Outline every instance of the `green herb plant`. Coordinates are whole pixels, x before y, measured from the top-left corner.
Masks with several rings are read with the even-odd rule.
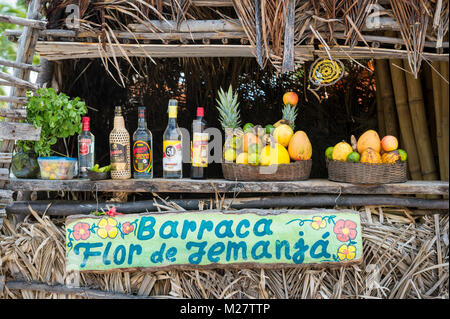
[[[87,112],[87,108],[84,102],[82,102],[78,96],[74,99],[70,99],[66,94],[62,93],[57,94],[55,90],[51,88],[40,88],[34,93],[30,91],[26,93],[29,100],[27,104],[27,122],[34,125],[36,128],[41,127],[41,136],[39,141],[19,141],[17,145],[25,151],[32,150],[40,157],[50,156],[54,151],[51,150],[51,146],[57,143],[59,138],[65,138],[81,132],[82,127],[81,120],[81,116]]]

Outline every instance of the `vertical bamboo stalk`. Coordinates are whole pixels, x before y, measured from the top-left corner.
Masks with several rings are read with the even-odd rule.
[[[422,176],[416,142],[412,125],[411,115],[408,104],[408,96],[406,84],[405,73],[401,68],[403,68],[403,61],[400,59],[390,59],[389,63],[391,74],[396,107],[403,144],[402,144],[408,155],[408,164],[411,178],[414,180],[422,180]]]
[[[382,102],[384,109],[385,131],[385,135],[392,135],[398,137],[397,116],[395,108],[394,98],[391,80],[389,67],[388,60],[377,60],[377,72],[379,73],[380,87]]]
[[[424,92],[425,110],[427,114],[427,122],[429,126],[430,139],[432,144],[433,153],[435,156],[435,163],[438,153],[437,141],[436,134],[436,128],[435,113],[434,100],[432,80],[432,69],[428,63],[422,63],[422,70],[420,73],[422,85]]]
[[[416,79],[409,71],[406,75],[406,80],[408,95],[408,99],[414,133],[417,146],[420,146],[419,159],[423,177],[424,180],[435,180],[438,178],[435,164],[433,156],[431,144],[426,117],[424,100],[423,99],[423,94],[420,79]]]
[[[384,119],[384,109],[381,94],[380,83],[379,76],[379,72],[378,72],[376,67],[375,68],[376,91],[376,95],[377,111],[378,129],[378,133],[382,136],[385,136],[386,134],[385,124]]]
[[[442,125],[442,119],[441,115],[442,109],[441,104],[442,100],[441,87],[441,79],[438,73],[440,73],[440,62],[436,61],[432,61],[432,77],[433,91],[435,114],[436,132],[436,136],[438,152],[439,167],[440,175],[440,179],[444,181],[446,168],[445,167],[445,155],[443,146]]]
[[[444,156],[445,168],[444,179],[448,181],[449,179],[449,86],[447,82],[442,79],[441,80],[441,121],[443,152]],[[448,81],[449,77],[449,62],[440,62],[440,72],[443,77]]]

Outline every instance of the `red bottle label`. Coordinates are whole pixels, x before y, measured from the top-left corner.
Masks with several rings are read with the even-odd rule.
[[[83,155],[87,155],[89,152],[91,141],[90,139],[80,139],[79,143],[80,155],[85,156]]]
[[[138,172],[150,172],[151,168],[151,150],[149,146],[146,142],[142,141],[136,141],[133,145],[133,166],[135,171]]]

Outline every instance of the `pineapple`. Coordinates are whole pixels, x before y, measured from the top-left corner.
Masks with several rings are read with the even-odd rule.
[[[239,102],[237,101],[238,97],[237,93],[233,94],[232,86],[230,85],[228,90],[229,91],[225,93],[221,87],[218,92],[219,98],[217,101],[218,105],[217,108],[219,112],[220,116],[219,115],[219,120],[224,130],[228,128],[235,129],[239,127],[241,123],[239,109]]]
[[[295,129],[295,121],[298,114],[298,110],[296,106],[292,106],[289,104],[285,104],[282,110],[282,119],[286,120],[293,130]]]

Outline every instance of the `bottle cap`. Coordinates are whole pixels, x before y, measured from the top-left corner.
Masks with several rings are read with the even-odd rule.
[[[85,131],[89,131],[90,129],[90,118],[88,117],[82,117],[82,130]]]
[[[115,106],[115,115],[120,116],[122,115],[122,111],[121,106]]]
[[[197,107],[197,117],[203,117],[204,115],[204,108],[202,107]]]
[[[138,117],[143,117],[145,116],[145,112],[146,108],[145,106],[140,106],[142,107],[138,107]]]
[[[171,106],[176,106],[178,105],[178,101],[175,99],[170,99],[168,105]]]

